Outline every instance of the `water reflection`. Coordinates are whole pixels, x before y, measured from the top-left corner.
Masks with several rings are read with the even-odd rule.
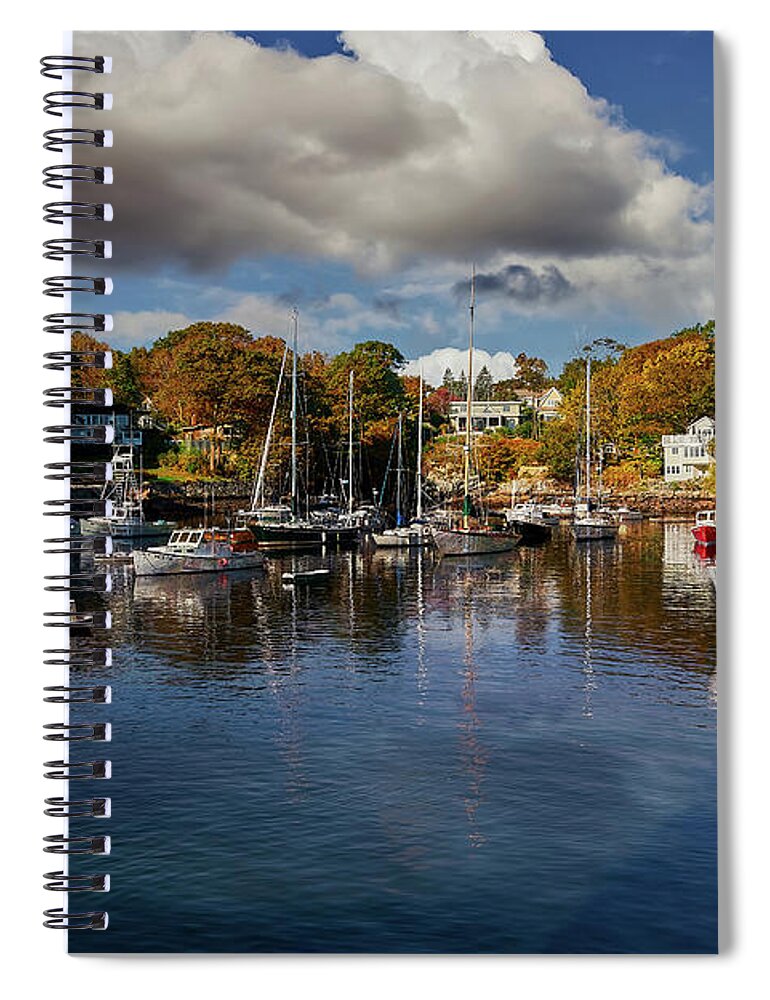
[[[391,951],[705,950],[713,939],[716,841],[714,823],[714,591],[692,558],[688,525],[632,525],[614,545],[575,545],[565,532],[547,546],[469,560],[436,560],[428,550],[270,559],[265,572],[138,579],[116,568],[116,591],[108,598],[115,625],[113,736],[116,814],[111,832],[134,849],[111,856],[114,947],[155,950],[172,948]],[[331,571],[322,581],[285,587],[281,572],[323,566]],[[141,919],[149,898],[156,925]],[[187,843],[189,857],[162,846]],[[194,887],[185,878],[192,864],[198,874]]]

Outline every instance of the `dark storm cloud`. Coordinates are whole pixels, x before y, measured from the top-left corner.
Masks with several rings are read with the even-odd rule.
[[[400,322],[402,318],[401,313],[402,300],[390,294],[383,293],[373,299],[372,305],[375,311],[384,315],[396,322]]]
[[[525,305],[543,304],[552,305],[575,294],[576,289],[555,265],[544,265],[539,274],[530,267],[519,264],[511,264],[494,273],[480,273],[476,275],[476,286],[477,292],[512,300]],[[459,299],[467,299],[470,288],[470,281],[457,282],[453,288],[455,296]]]

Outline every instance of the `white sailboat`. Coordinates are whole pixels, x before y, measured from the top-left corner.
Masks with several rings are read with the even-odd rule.
[[[592,460],[591,437],[591,356],[587,353],[586,360],[586,416],[585,439],[585,515],[575,517],[572,524],[572,533],[576,541],[612,540],[617,537],[619,526],[616,520],[601,511],[592,511],[591,500],[591,464]]]
[[[464,461],[464,492],[461,524],[433,528],[433,539],[441,556],[466,556],[497,553],[513,550],[521,538],[514,530],[498,530],[476,518],[471,517],[471,500],[470,489],[473,437],[472,420],[473,388],[473,352],[475,309],[475,267],[471,277],[469,316],[469,340]]]
[[[402,415],[399,414],[397,432],[398,436],[396,502],[396,527],[379,532],[374,532],[372,536],[377,546],[381,548],[414,548],[432,544],[432,538],[428,528],[422,521],[422,444],[423,422],[423,375],[420,371],[417,440],[416,485],[416,518],[408,524],[403,524],[402,499],[403,450],[402,445]]]

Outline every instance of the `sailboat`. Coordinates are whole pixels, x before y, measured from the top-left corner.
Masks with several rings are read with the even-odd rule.
[[[617,537],[619,526],[616,520],[604,513],[592,510],[591,490],[591,358],[587,353],[586,360],[586,416],[585,439],[585,515],[575,517],[572,524],[572,532],[576,541],[612,540]]]
[[[379,548],[413,548],[431,544],[432,539],[427,526],[422,519],[422,444],[423,422],[423,376],[421,370],[419,386],[419,405],[418,412],[416,476],[417,492],[415,519],[408,524],[404,523],[402,504],[403,453],[402,448],[402,415],[399,413],[397,432],[398,436],[396,502],[396,527],[379,532],[373,532],[373,539]]]
[[[270,506],[264,505],[264,488],[268,457],[289,346],[285,349],[250,509],[239,513],[239,522],[250,528],[259,548],[276,552],[304,551],[328,548],[348,548],[356,545],[359,539],[359,528],[348,519],[332,514],[300,517],[300,505],[297,456],[297,364],[298,312],[295,308],[292,313],[291,437],[291,505],[282,504]],[[352,466],[352,375],[351,371],[349,408],[350,462]]]
[[[472,503],[470,486],[473,439],[472,419],[473,389],[473,351],[475,312],[475,267],[471,276],[469,316],[469,340],[464,459],[464,491],[461,525],[433,528],[433,540],[441,556],[465,556],[498,553],[512,550],[520,540],[520,535],[512,530],[499,530],[471,517]]]

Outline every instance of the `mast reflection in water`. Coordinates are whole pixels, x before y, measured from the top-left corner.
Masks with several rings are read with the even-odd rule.
[[[108,599],[115,620],[111,754],[113,810],[109,933],[71,937],[73,950],[135,951],[584,952],[704,952],[716,948],[715,673],[715,599],[707,574],[688,549],[689,526],[631,525],[612,545],[578,546],[562,533],[548,546],[462,561],[436,561],[428,551],[329,555],[326,582],[283,588],[282,570],[320,564],[320,556],[269,561],[266,573],[124,582]]]

